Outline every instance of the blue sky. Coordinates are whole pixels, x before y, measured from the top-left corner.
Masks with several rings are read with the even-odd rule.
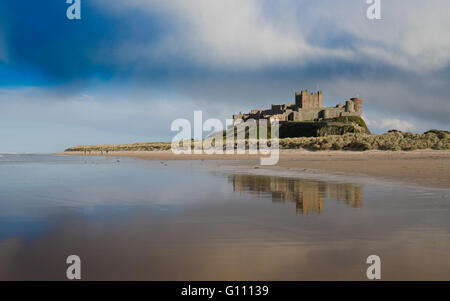
[[[204,110],[204,118],[214,117],[224,120],[239,111],[268,107],[273,103],[292,102],[296,89],[323,90],[325,105],[334,105],[356,95],[363,97],[365,118],[373,132],[383,132],[392,128],[420,132],[431,128],[450,129],[449,115],[450,75],[450,20],[446,15],[450,8],[450,2],[443,0],[420,1],[382,0],[382,20],[367,20],[366,15],[366,1],[238,0],[81,0],[81,20],[67,20],[66,14],[67,5],[64,0],[5,1],[0,2],[0,152],[57,152],[76,144],[127,143],[139,141],[169,141],[174,135],[169,124],[176,118],[192,119],[194,110]]]

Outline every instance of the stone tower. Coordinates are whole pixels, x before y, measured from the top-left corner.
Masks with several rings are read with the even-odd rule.
[[[295,101],[296,105],[300,108],[304,109],[315,108],[321,108],[323,104],[322,99],[323,99],[323,95],[322,91],[318,91],[317,93],[310,93],[309,94],[307,90],[303,90],[300,92],[296,92]]]
[[[362,99],[358,97],[356,98],[351,98],[351,100],[354,104],[354,108],[355,112],[359,113],[359,116],[363,115],[362,114]]]

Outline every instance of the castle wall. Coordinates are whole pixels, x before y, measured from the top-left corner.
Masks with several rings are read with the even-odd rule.
[[[347,107],[332,107],[324,108],[320,118],[328,119],[329,118],[336,118],[342,116],[360,116],[360,113],[355,111],[350,103],[348,107],[350,110],[347,109]]]
[[[348,112],[355,112],[354,104],[353,101],[348,100],[347,102],[346,100],[345,107],[345,111]]]
[[[287,120],[296,121],[310,121],[323,118],[324,119],[334,118],[342,116],[360,116],[360,113],[355,111],[354,110],[350,112],[346,110],[346,107],[328,107],[326,108],[320,108],[300,109],[297,111],[290,112],[287,116],[292,116]]]
[[[337,117],[339,117],[341,113],[345,111],[345,109],[344,108],[334,107],[328,107],[330,108],[325,108],[322,113],[322,115],[321,117],[325,119]]]
[[[275,114],[282,114],[285,108],[284,109],[284,105],[276,105],[272,104],[272,109],[271,109],[274,115]]]
[[[294,120],[295,121],[300,121],[313,120],[319,118],[319,113],[324,109],[322,108],[310,108],[306,109],[301,109],[297,112],[296,117]]]

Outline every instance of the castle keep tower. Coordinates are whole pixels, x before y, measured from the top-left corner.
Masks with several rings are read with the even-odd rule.
[[[310,93],[309,94],[307,90],[303,90],[300,92],[296,92],[295,100],[295,104],[300,108],[304,109],[315,108],[321,108],[322,106],[322,99],[323,95],[322,91],[318,91],[317,93]]]

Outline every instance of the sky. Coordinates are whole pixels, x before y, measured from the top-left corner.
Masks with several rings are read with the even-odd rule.
[[[324,91],[324,106],[333,106],[355,96],[363,98],[363,116],[373,133],[382,133],[393,128],[405,131],[422,132],[432,128],[450,130],[450,19],[447,15],[450,10],[450,0],[381,0],[381,20],[370,20],[365,16],[368,5],[365,0],[336,1],[332,0],[135,0],[81,0],[81,20],[69,20],[65,13],[70,4],[63,0],[1,0],[0,5],[0,152],[59,152],[73,145],[128,143],[150,141],[169,141],[177,134],[169,129],[172,121],[178,118],[193,119],[194,110],[203,110],[203,119],[216,118],[224,121],[234,113],[267,108],[272,104],[293,103],[295,92],[303,89]]]

